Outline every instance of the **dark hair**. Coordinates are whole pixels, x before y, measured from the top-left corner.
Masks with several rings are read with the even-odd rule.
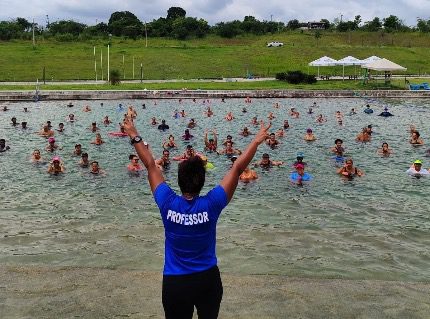
[[[138,157],[134,154],[130,154],[129,156],[129,160],[132,160],[134,157]]]
[[[92,122],[93,127],[95,124],[96,126],[96,122]]]
[[[194,156],[186,160],[181,162],[178,166],[178,184],[182,193],[186,193],[194,195],[199,194],[205,182],[205,165],[202,159],[198,156]]]
[[[77,147],[81,147],[81,144],[75,144],[75,149]]]
[[[85,152],[81,154],[81,157],[88,157],[88,153]]]
[[[343,143],[343,140],[341,139],[336,139],[335,142],[336,145],[338,141],[341,143]]]
[[[268,153],[264,153],[262,156],[262,158],[270,158],[269,154]]]
[[[192,145],[188,145],[187,144],[186,149],[193,149],[193,146]]]
[[[420,133],[418,131],[414,131],[413,133],[412,131],[412,134],[415,133],[417,137],[420,137]]]

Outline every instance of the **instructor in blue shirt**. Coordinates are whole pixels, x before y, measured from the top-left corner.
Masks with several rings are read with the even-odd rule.
[[[232,198],[238,183],[240,175],[253,158],[259,145],[267,139],[271,123],[266,127],[262,121],[259,131],[243,153],[235,162],[219,184],[203,196],[199,195],[205,181],[205,171],[204,162],[197,155],[180,163],[178,167],[178,183],[182,194],[178,195],[167,185],[160,170],[156,165],[152,154],[130,119],[124,119],[124,126],[125,130],[131,139],[131,143],[147,169],[149,182],[155,201],[159,207],[165,231],[165,258],[163,276],[162,301],[166,318],[192,318],[195,306],[199,318],[217,318],[222,297],[223,289],[219,270],[217,266],[216,247],[216,224],[222,210]]]

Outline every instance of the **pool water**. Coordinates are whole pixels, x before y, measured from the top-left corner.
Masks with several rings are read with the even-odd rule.
[[[108,136],[108,132],[118,131],[118,123],[123,119],[123,112],[117,110],[117,104],[134,105],[138,113],[136,124],[141,134],[150,145],[157,158],[161,156],[162,142],[170,134],[175,135],[179,148],[171,151],[171,157],[182,154],[186,145],[180,138],[190,118],[195,118],[198,126],[190,131],[195,137],[191,143],[197,151],[203,152],[205,128],[218,130],[220,145],[228,133],[232,135],[236,148],[244,149],[252,137],[240,137],[239,132],[246,125],[253,133],[259,129],[250,124],[253,115],[266,120],[270,111],[274,113],[273,132],[281,127],[284,119],[288,119],[291,126],[278,148],[273,150],[264,144],[260,146],[254,160],[258,160],[265,151],[275,160],[283,160],[285,165],[265,171],[257,167],[258,181],[246,184],[240,183],[232,201],[221,215],[217,230],[217,251],[220,267],[223,272],[243,274],[273,274],[319,278],[372,279],[421,281],[430,279],[430,206],[428,198],[430,180],[410,178],[405,172],[416,158],[423,159],[425,168],[430,168],[430,158],[424,157],[428,146],[412,147],[409,143],[409,125],[414,123],[426,143],[430,143],[430,110],[427,100],[367,100],[358,99],[255,99],[249,104],[237,99],[209,101],[215,115],[209,119],[203,114],[209,102],[187,100],[103,101],[73,101],[74,108],[67,107],[67,102],[9,103],[9,111],[0,113],[0,138],[5,138],[12,149],[0,155],[0,263],[13,265],[24,264],[66,266],[106,267],[162,271],[164,240],[162,223],[145,175],[131,176],[127,173],[128,156],[134,152],[127,138]],[[47,141],[36,134],[47,120],[51,121],[55,130],[60,122],[65,123],[65,133],[55,133],[56,143],[63,148],[56,152],[65,163],[66,173],[61,176],[48,176],[45,165],[35,165],[29,161],[34,148],[42,149],[42,157],[49,159],[53,156],[44,151]],[[347,154],[354,159],[354,164],[365,172],[365,176],[349,181],[337,175],[330,150],[336,138],[343,139]],[[297,152],[303,152],[308,171],[314,180],[303,188],[293,185],[288,179]],[[72,156],[75,143],[81,143],[91,160],[98,160],[106,176],[93,176],[77,165],[78,158]],[[228,158],[214,154],[207,155],[216,168],[207,172],[205,191],[217,184],[230,167]],[[372,142],[364,144],[355,142],[356,135],[370,123],[373,127]],[[98,146],[90,144],[95,135],[88,129],[92,122],[97,122],[105,144]],[[164,117],[171,130],[161,133],[149,123],[154,115],[159,121]],[[382,142],[388,142],[395,154],[385,159],[376,153]],[[177,190],[177,164],[164,174],[169,184]],[[29,123],[27,131],[10,125],[12,116]],[[304,142],[303,137],[307,128],[312,128],[317,138],[315,142]],[[395,116],[388,118],[377,117],[386,105]],[[345,114],[343,126],[339,126],[335,118],[337,109]],[[188,117],[176,119],[172,116],[175,109],[186,111]],[[315,119],[319,112],[328,118],[326,123],[317,126]],[[295,120],[287,114],[292,106],[302,114]],[[376,112],[371,115],[364,114],[363,109],[368,102]],[[223,120],[229,110],[236,116],[232,123]],[[68,113],[74,113],[77,120],[74,124],[65,121]],[[312,115],[307,114],[308,107],[315,101],[318,106]],[[106,114],[114,123],[106,127],[101,123]],[[88,103],[93,111],[84,114],[82,107]],[[352,107],[357,109],[357,115],[346,115]],[[282,104],[280,109],[272,107],[275,102]],[[248,113],[240,112],[245,106]],[[22,112],[28,106],[29,113]]]

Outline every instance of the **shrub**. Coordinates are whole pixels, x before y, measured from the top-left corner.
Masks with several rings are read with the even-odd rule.
[[[119,70],[114,69],[110,71],[110,81],[111,85],[119,85],[121,81],[120,79],[121,75]]]
[[[306,74],[301,71],[288,71],[287,73],[283,72],[279,73],[276,74],[276,79],[281,81],[285,81],[291,84],[298,84],[302,83],[309,84],[313,84],[317,82],[317,81],[314,75],[310,75]]]

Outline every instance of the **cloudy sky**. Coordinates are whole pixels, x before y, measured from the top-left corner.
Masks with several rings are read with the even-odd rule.
[[[7,20],[18,17],[24,17],[30,21],[34,18],[39,24],[45,25],[47,14],[51,22],[63,19],[72,19],[90,25],[103,21],[107,22],[112,12],[119,11],[132,11],[141,21],[151,21],[167,15],[168,8],[175,6],[185,9],[188,16],[206,19],[211,26],[220,21],[243,20],[244,16],[251,15],[260,20],[269,20],[286,22],[292,19],[303,21],[319,20],[323,18],[332,21],[336,18],[340,19],[342,14],[344,20],[353,20],[355,15],[361,15],[363,22],[370,20],[377,16],[381,18],[387,17],[392,14],[397,16],[408,25],[416,25],[417,18],[430,19],[430,0],[345,0],[341,1],[337,0],[239,0],[177,0],[173,1],[161,0],[56,0],[0,0],[0,20]]]

